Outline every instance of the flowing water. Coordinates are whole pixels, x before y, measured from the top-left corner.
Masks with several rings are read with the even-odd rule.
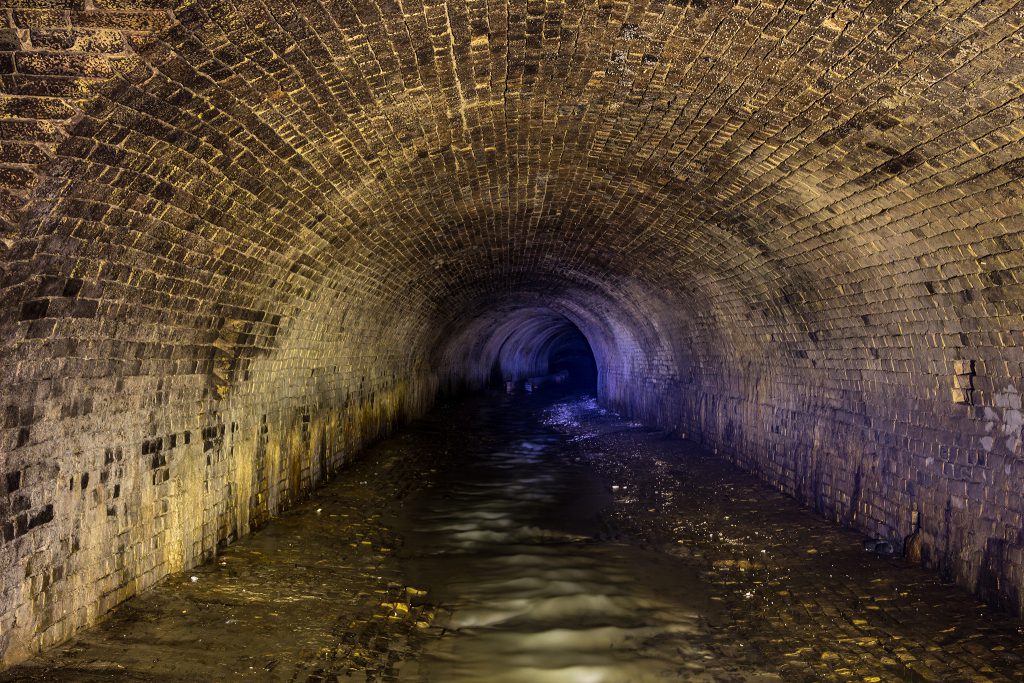
[[[406,681],[410,683],[644,683],[650,681],[766,682],[771,681],[1024,681],[1024,650],[1019,621],[989,611],[974,598],[899,560],[864,552],[863,536],[833,525],[696,445],[629,421],[580,396],[491,396],[444,405],[361,455],[330,483],[262,529],[223,550],[214,561],[171,577],[117,609],[104,623],[0,676],[0,681],[15,683],[192,683],[199,681],[322,683]]]
[[[613,503],[612,489],[574,455],[571,430],[557,428],[568,403],[549,409],[545,422],[519,404],[508,402],[482,409],[471,433],[447,436],[448,464],[435,485],[421,494],[399,526],[405,539],[404,572],[413,585],[428,587],[431,601],[440,607],[434,626],[441,634],[427,641],[419,657],[402,665],[400,681],[487,681],[495,683],[637,683],[646,681],[777,680],[774,675],[761,675],[757,666],[723,663],[708,647],[705,618],[715,610],[693,567],[669,555],[640,547],[611,528],[603,512]]]

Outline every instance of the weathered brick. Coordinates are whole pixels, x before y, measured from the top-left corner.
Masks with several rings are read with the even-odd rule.
[[[97,10],[98,11],[72,12],[70,17],[72,25],[76,27],[98,29],[110,29],[128,31],[138,33],[149,33],[156,32],[169,28],[173,22],[172,18],[165,12],[133,12]]]
[[[109,63],[104,56],[69,52],[20,52],[15,55],[16,68],[19,72],[27,75],[108,77],[113,74]]]
[[[0,142],[0,163],[8,164],[31,165],[35,165],[43,163],[50,159],[51,155],[47,154],[45,149],[37,145],[12,142]]]
[[[51,28],[69,28],[71,24],[69,11],[60,9],[15,9],[12,13],[14,26],[20,29]]]
[[[73,106],[63,100],[51,98],[7,96],[0,96],[0,119],[24,119],[40,121],[65,120],[71,117],[75,112]]]
[[[32,596],[21,586],[0,585],[0,623],[19,613],[12,653],[55,637],[31,605],[56,604],[69,635],[127,596],[269,518],[308,491],[364,443],[429,406],[440,390],[480,387],[495,369],[529,374],[545,362],[535,341],[571,322],[586,336],[598,359],[600,399],[643,419],[693,436],[833,519],[918,550],[921,561],[1014,610],[1024,609],[1024,567],[1014,546],[1023,515],[1020,423],[1024,337],[1019,12],[987,0],[966,6],[820,3],[774,9],[748,2],[477,3],[262,6],[197,0],[179,11],[163,0],[16,0],[0,40],[6,73],[0,76],[0,288],[0,374],[5,414],[0,446],[26,477],[19,491],[53,519],[30,528],[28,513],[0,521],[11,576],[54,559],[15,537],[29,533],[76,554],[67,574]],[[111,467],[91,488],[125,502],[121,513],[82,523],[78,473]],[[156,525],[163,506],[175,506],[179,527]],[[152,443],[179,433],[173,453]],[[101,580],[126,588],[105,594]]]
[[[126,47],[123,35],[115,30],[53,30],[39,29],[30,31],[30,39],[33,47],[38,49],[55,51],[62,50],[103,53],[119,53]]]

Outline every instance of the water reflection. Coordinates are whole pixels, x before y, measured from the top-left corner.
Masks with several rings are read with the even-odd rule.
[[[756,675],[724,678],[708,663],[716,657],[707,649],[701,617],[711,608],[694,571],[674,558],[615,540],[602,513],[613,501],[611,492],[588,470],[565,456],[570,435],[558,429],[574,423],[573,410],[594,408],[585,402],[555,404],[543,425],[509,402],[483,415],[489,440],[453,446],[450,469],[442,473],[438,485],[422,496],[406,521],[405,571],[413,584],[429,586],[431,601],[441,606],[433,625],[437,637],[428,640],[421,656],[401,666],[402,681],[492,681],[498,683],[616,683],[676,680],[755,680]]]

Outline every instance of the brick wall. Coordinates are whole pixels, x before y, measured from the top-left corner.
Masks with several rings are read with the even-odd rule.
[[[1022,395],[1024,391],[1022,10],[1008,2],[537,1],[160,3],[149,0],[10,0],[0,10],[0,327],[0,650],[7,662],[68,636],[121,600],[264,521],[398,419],[424,410],[441,387],[472,386],[490,373],[489,345],[518,309],[565,317],[587,335],[599,364],[604,400],[694,436],[835,519],[898,542],[915,533],[909,550],[985,598],[1022,610]]]

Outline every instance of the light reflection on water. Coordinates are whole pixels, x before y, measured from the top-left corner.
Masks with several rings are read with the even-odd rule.
[[[401,681],[489,681],[497,683],[629,683],[683,680],[757,680],[746,677],[718,678],[706,664],[712,658],[699,614],[708,602],[692,569],[665,555],[606,540],[598,513],[613,503],[612,495],[592,473],[564,456],[565,443],[580,432],[577,410],[600,410],[591,402],[557,404],[549,412],[546,426],[524,420],[505,424],[494,418],[493,431],[509,437],[499,445],[467,444],[439,485],[424,497],[408,522],[407,573],[412,582],[429,586],[431,602],[441,607],[433,625],[438,637],[430,639],[416,661],[402,664]]]

